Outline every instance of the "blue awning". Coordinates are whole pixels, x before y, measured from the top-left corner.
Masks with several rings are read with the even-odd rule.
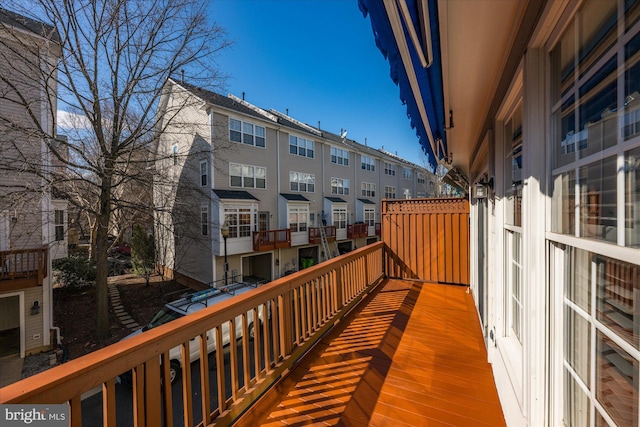
[[[369,15],[377,46],[390,64],[390,77],[399,87],[401,100],[406,106],[411,125],[416,131],[419,141],[431,164],[435,166],[439,160],[445,157],[448,151],[446,143],[441,51],[438,20],[437,0],[426,0],[427,9],[423,10],[425,3],[420,0],[358,0],[360,9],[365,17]]]

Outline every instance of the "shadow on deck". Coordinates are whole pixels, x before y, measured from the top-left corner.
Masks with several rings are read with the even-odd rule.
[[[499,426],[505,423],[483,339],[477,313],[471,295],[466,293],[466,287],[426,283],[404,280],[387,280],[362,304],[325,337],[281,383],[265,395],[240,421],[237,425],[305,425],[311,423],[360,426],[377,425],[480,425]]]

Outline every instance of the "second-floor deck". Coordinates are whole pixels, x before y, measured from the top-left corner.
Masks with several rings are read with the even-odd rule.
[[[46,247],[5,251],[0,251],[0,291],[9,291],[29,287],[42,285],[48,273],[47,268],[48,263],[47,258],[48,251]]]
[[[427,253],[420,248],[403,254],[408,262],[399,271],[405,279],[389,278],[385,268],[405,258],[388,252],[395,246],[377,242],[279,279],[258,288],[3,388],[0,393],[0,404],[69,403],[72,425],[149,425],[255,425],[261,423],[277,425],[317,423],[348,425],[500,425],[505,423],[487,359],[478,314],[467,286],[441,285],[412,279],[422,271],[413,257]],[[403,233],[413,249],[416,235],[398,224],[412,224],[419,206],[415,203],[403,212],[404,207],[392,206],[382,234]],[[131,370],[132,387],[125,387],[116,381],[120,375]],[[87,392],[98,393],[97,409],[88,406],[92,398],[82,399]],[[451,222],[439,233],[436,220],[432,239],[445,237]],[[223,330],[228,330],[230,345],[223,346]],[[175,384],[170,380],[175,364],[179,366]],[[210,338],[220,351],[209,352]],[[195,348],[196,360],[186,355]]]
[[[267,251],[279,248],[291,247],[291,231],[288,227],[287,229],[273,230],[269,230],[253,232],[253,251]]]

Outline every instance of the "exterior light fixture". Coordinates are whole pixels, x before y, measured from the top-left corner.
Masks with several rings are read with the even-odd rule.
[[[228,285],[228,271],[227,248],[227,239],[229,236],[229,226],[227,221],[225,219],[225,221],[220,230],[222,236],[224,240],[224,282],[226,288]]]
[[[31,308],[31,315],[36,315],[40,313],[40,308],[39,301],[37,300],[35,300]]]

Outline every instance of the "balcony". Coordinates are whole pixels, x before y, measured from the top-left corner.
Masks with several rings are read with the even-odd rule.
[[[291,247],[291,231],[288,229],[272,230],[253,232],[253,251],[267,251],[279,248]]]
[[[347,238],[352,239],[366,237],[368,236],[368,225],[364,223],[359,224],[355,224],[347,225]]]
[[[309,243],[321,243],[321,231],[320,227],[309,227]],[[336,234],[337,226],[324,226],[324,229],[328,242],[332,242],[336,240]]]
[[[47,247],[18,250],[4,251],[0,251],[0,291],[5,292],[35,286],[41,286],[48,273],[47,270]]]
[[[439,242],[450,233],[435,228],[425,239],[394,225],[413,222],[401,218],[397,205],[385,219],[385,229],[399,232],[388,242],[378,242],[276,280],[261,287],[3,388],[0,394],[0,404],[70,403],[71,426],[94,425],[102,419],[103,425],[230,425],[288,424],[320,422],[350,425],[401,423],[416,425],[431,423],[455,425],[505,425],[476,310],[467,286],[453,286],[410,279],[442,276],[442,282],[464,284],[468,251],[460,244],[455,255],[440,250],[454,246]],[[191,365],[185,355],[176,383],[170,384],[170,349],[180,346],[186,354],[193,340],[200,344],[200,356]],[[217,345],[222,342],[222,329],[230,330],[232,346],[207,355],[207,337],[212,335]],[[119,373],[133,371],[131,388],[116,383]],[[442,258],[428,267],[423,264],[437,252]],[[259,313],[270,313],[254,326],[248,320],[261,318]],[[99,395],[83,401],[82,394],[91,391]],[[469,219],[460,214],[459,225],[466,228]],[[447,238],[466,235],[463,228]],[[91,399],[99,409],[87,407]],[[401,279],[389,279],[387,271]],[[448,229],[456,223],[447,220]]]

